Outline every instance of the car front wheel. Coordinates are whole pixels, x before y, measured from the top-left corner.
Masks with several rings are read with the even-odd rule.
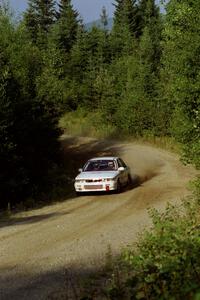
[[[132,178],[130,174],[128,176],[127,182],[127,186],[131,186],[133,181],[132,182]]]
[[[121,193],[122,187],[120,180],[118,179],[117,183],[117,187],[116,191],[117,193]]]

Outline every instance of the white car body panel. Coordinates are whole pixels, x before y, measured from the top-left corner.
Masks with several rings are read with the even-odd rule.
[[[78,179],[93,179],[93,178],[97,179],[102,178],[100,179],[107,178],[113,178],[119,175],[120,174],[119,171],[101,171],[97,172],[82,172],[75,178]]]

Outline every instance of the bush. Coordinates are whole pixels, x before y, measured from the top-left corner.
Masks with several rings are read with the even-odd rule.
[[[183,206],[179,207],[174,207],[170,204],[164,213],[160,213],[154,209],[150,211],[153,222],[153,226],[152,230],[147,232],[139,242],[136,250],[126,249],[122,255],[120,269],[120,294],[118,293],[119,287],[116,283],[116,277],[119,277],[119,271],[115,272],[111,279],[107,289],[109,299],[118,299],[122,293],[125,299],[199,299],[200,295],[200,263],[199,259],[200,247],[200,219],[199,214],[200,210],[198,198],[197,200],[189,198],[183,201]],[[118,295],[113,298],[113,293]]]
[[[111,125],[103,123],[102,116],[101,112],[97,111],[93,112],[92,113],[82,108],[78,108],[77,111],[69,112],[67,113],[61,118],[60,122],[60,126],[67,134],[75,136],[87,136],[99,138],[104,138],[108,137],[116,135],[115,134],[115,128]]]

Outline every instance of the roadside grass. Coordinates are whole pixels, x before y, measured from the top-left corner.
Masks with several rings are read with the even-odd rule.
[[[60,120],[59,125],[68,135],[73,136],[84,136],[102,139],[110,137],[116,138],[117,137],[117,133],[115,128],[111,125],[106,125],[102,123],[102,117],[100,113],[101,112],[88,112],[84,109],[80,108],[75,111],[71,112],[66,112]]]
[[[143,136],[139,136],[120,131],[115,126],[108,124],[102,123],[102,116],[100,111],[92,112],[88,112],[84,109],[78,107],[77,111],[65,113],[61,118],[59,124],[66,135],[72,136],[89,137],[99,139],[110,139],[122,141],[127,142],[135,142],[149,145],[153,146],[180,154],[181,152],[181,145],[176,142],[174,138],[168,136],[159,137],[161,136],[156,136],[150,131],[143,132]]]

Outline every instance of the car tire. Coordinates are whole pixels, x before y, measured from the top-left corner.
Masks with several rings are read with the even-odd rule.
[[[128,174],[127,186],[131,186],[133,182],[132,178],[130,174]]]
[[[117,183],[117,187],[116,191],[117,193],[121,193],[122,189],[122,186],[120,180],[118,179]]]
[[[81,193],[76,191],[76,195],[78,198],[81,194]]]

